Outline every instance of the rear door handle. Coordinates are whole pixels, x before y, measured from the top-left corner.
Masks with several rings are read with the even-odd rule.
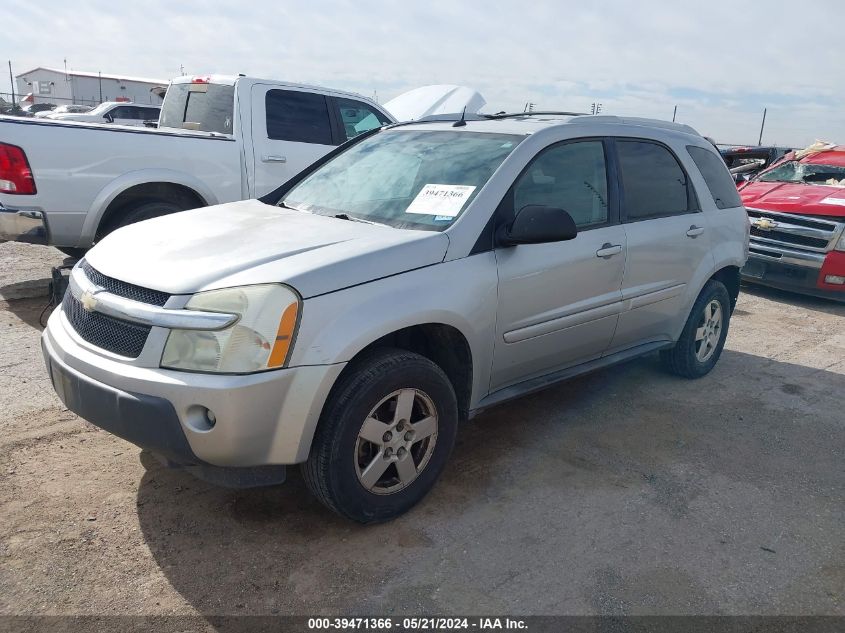
[[[261,161],[267,163],[273,163],[271,162],[280,163],[286,163],[286,157],[277,155],[261,155]]]
[[[608,259],[614,255],[618,254],[622,252],[622,245],[613,245],[609,243],[605,243],[600,249],[596,251],[596,256],[602,258]]]
[[[702,227],[699,227],[693,224],[685,234],[689,237],[694,238],[702,234],[706,230]]]

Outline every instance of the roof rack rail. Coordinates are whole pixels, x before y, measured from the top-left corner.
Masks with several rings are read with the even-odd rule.
[[[481,116],[487,119],[495,119],[510,118],[551,115],[556,116],[585,116],[589,113],[566,111],[531,111],[529,112],[520,112],[506,113],[504,112],[492,114],[482,114]]]

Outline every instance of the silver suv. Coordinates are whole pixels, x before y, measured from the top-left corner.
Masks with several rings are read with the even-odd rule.
[[[67,407],[93,423],[211,481],[235,487],[282,482],[286,465],[301,464],[308,487],[331,509],[358,522],[384,521],[407,511],[433,487],[453,447],[459,423],[485,409],[577,375],[656,351],[669,371],[693,379],[709,373],[721,354],[748,250],[748,222],[727,169],[713,146],[688,126],[619,117],[503,116],[400,124],[365,134],[341,147],[265,198],[193,210],[119,229],[96,246],[72,271],[69,291],[43,334],[43,347],[54,386]]]

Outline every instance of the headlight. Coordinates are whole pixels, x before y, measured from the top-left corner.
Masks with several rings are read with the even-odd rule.
[[[840,237],[835,247],[834,246],[835,250],[841,251],[845,251],[845,231],[843,231],[843,233]]]
[[[231,373],[249,373],[285,366],[292,348],[298,322],[299,298],[295,292],[286,286],[275,283],[208,291],[196,294],[186,304],[185,309],[236,314],[239,318],[235,324],[219,331],[171,330],[162,356],[161,367],[208,372]]]

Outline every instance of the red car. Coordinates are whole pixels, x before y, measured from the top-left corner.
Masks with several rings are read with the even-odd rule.
[[[751,234],[749,259],[742,271],[743,278],[748,281],[845,302],[845,146],[822,145],[818,144],[805,150],[791,152],[751,181],[739,187],[739,192],[749,216]]]

